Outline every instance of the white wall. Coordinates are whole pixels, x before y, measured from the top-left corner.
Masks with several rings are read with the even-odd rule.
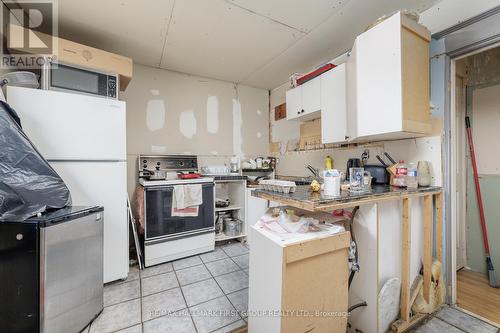
[[[500,1],[496,0],[481,0],[477,1],[463,0],[443,0],[420,14],[420,23],[426,26],[433,34],[444,30],[457,24],[480,14],[500,5]]]
[[[120,98],[127,102],[127,128],[128,182],[129,194],[135,189],[137,178],[137,154],[181,154],[186,153],[200,155],[200,165],[227,163],[231,155],[250,156],[267,155],[269,135],[269,91],[261,89],[144,66],[135,65],[132,81]]]

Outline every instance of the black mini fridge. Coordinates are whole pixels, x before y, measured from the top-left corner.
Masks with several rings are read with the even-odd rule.
[[[38,217],[33,217],[21,222],[7,221],[0,221],[0,331],[11,333],[32,332],[55,333],[77,333],[84,329],[103,310],[103,207],[82,207],[70,206],[50,211]]]

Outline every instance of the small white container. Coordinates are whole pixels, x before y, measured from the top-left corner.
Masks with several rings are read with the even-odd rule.
[[[329,196],[340,196],[340,178],[341,180],[340,173],[336,170],[327,170],[324,174],[324,190],[323,188],[324,195]]]

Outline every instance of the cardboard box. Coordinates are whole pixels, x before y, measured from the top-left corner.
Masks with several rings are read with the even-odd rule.
[[[57,37],[53,37],[54,52],[51,56],[60,61],[66,63],[107,72],[116,73],[119,75],[120,85],[120,91],[124,91],[127,87],[132,78],[133,70],[133,60],[130,58],[88,46]],[[10,40],[11,45],[23,45],[24,32],[24,28],[14,25],[10,25]],[[15,47],[8,48],[15,53],[16,49]],[[37,37],[38,35],[48,36],[44,34],[36,32]]]

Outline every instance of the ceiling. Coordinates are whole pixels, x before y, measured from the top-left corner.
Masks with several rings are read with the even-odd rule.
[[[439,0],[191,0],[58,0],[59,36],[75,41],[133,58],[135,63],[270,89],[274,88],[287,81],[291,73],[305,72],[318,65],[334,58],[350,49],[356,36],[375,20],[381,16],[399,9],[408,9],[420,12],[434,5]]]

